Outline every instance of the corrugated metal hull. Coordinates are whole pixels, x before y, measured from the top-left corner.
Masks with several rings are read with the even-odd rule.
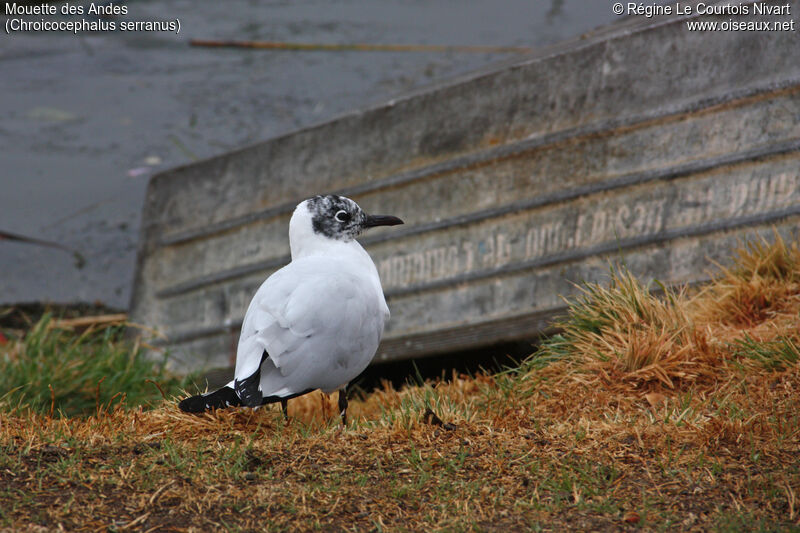
[[[573,294],[575,282],[603,279],[610,259],[623,259],[636,274],[670,283],[692,283],[705,277],[710,261],[723,259],[740,237],[777,228],[792,233],[800,216],[800,43],[797,33],[689,32],[679,19],[583,43],[511,66],[155,177],[148,190],[132,315],[166,334],[176,368],[227,366],[232,362],[240,321],[252,294],[265,277],[288,261],[287,221],[296,202],[315,193],[338,192],[352,197],[368,211],[395,214],[407,221],[403,227],[376,230],[361,239],[378,265],[392,314],[377,360],[410,358],[535,336],[562,307],[561,295]]]

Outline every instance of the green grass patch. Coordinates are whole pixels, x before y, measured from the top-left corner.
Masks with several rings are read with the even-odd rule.
[[[124,326],[112,326],[98,330],[88,329],[81,333],[54,327],[51,315],[45,315],[19,339],[0,346],[0,411],[26,410],[70,416],[91,415],[102,409],[108,410],[119,404],[131,407],[151,404],[162,397],[155,383],[159,384],[165,393],[177,394],[190,378],[180,379],[170,375],[164,369],[165,357],[159,361],[146,357],[143,347],[126,339]]]
[[[734,354],[740,357],[749,359],[761,365],[765,368],[772,370],[781,370],[797,363],[800,359],[800,348],[797,343],[788,337],[780,337],[774,340],[764,341],[755,340],[751,336],[746,334],[743,339],[736,339],[732,344],[732,350]]]

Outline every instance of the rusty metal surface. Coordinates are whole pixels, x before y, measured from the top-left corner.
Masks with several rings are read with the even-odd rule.
[[[154,176],[148,189],[132,308],[132,318],[166,333],[176,370],[229,366],[233,359],[240,321],[252,294],[268,275],[288,261],[287,221],[296,202],[312,194],[333,191],[351,196],[369,211],[401,215],[407,226],[367,234],[361,240],[377,263],[392,314],[376,361],[416,357],[536,336],[563,307],[561,296],[575,293],[574,282],[603,279],[610,259],[624,260],[636,274],[668,283],[691,283],[706,277],[711,261],[723,260],[741,236],[770,232],[773,225],[789,236],[800,218],[800,37],[794,32],[688,32],[682,19],[626,27],[457,82],[216,158]],[[792,13],[800,11],[800,0],[793,1]]]

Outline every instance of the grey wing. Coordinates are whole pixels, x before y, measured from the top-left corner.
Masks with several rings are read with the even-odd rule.
[[[375,354],[383,328],[384,315],[380,307],[382,301],[369,285],[352,276],[340,273],[318,274],[300,271],[294,272],[287,267],[269,279],[258,292],[246,316],[237,354],[236,379],[244,379],[257,371],[262,361],[261,356],[265,350],[270,355],[261,368],[261,391],[264,396],[285,396],[317,388],[332,390],[346,383],[363,370]]]
[[[278,302],[285,301],[291,293],[293,288],[285,283],[287,279],[285,268],[272,274],[260,287],[249,304],[243,322],[238,345],[235,369],[235,380],[243,380],[254,374],[259,368],[262,362],[262,356],[266,347],[259,333],[266,331],[273,327],[278,320],[279,310],[269,302]]]

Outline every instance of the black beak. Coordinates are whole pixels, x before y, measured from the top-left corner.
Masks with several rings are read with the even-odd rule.
[[[399,218],[394,216],[386,215],[368,215],[364,224],[364,228],[369,228],[379,226],[390,226],[399,225],[405,223]]]

